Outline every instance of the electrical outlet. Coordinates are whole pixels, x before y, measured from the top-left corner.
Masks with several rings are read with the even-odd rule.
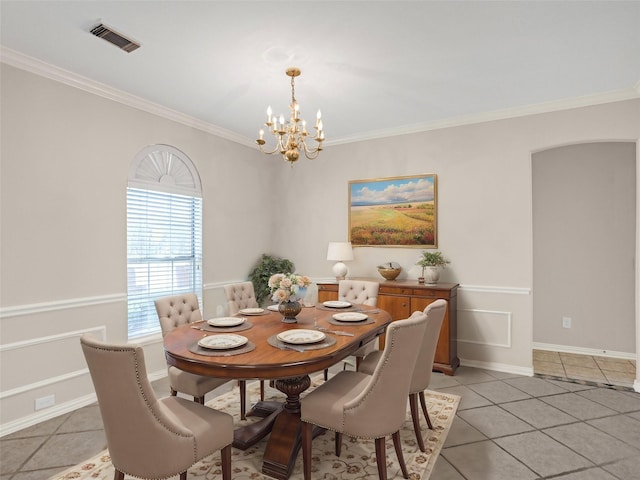
[[[571,324],[572,320],[571,317],[562,317],[562,327],[567,329],[571,328]]]
[[[35,410],[40,410],[42,409],[51,407],[55,405],[55,395],[51,394],[43,397],[37,398],[35,401]]]

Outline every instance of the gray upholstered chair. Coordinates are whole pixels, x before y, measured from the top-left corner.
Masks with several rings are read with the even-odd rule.
[[[338,287],[338,300],[343,301],[347,301],[353,304],[362,304],[373,307],[377,306],[377,301],[379,286],[379,282],[355,280],[340,280]],[[357,350],[353,355],[356,359],[355,369],[358,370],[361,361],[366,355],[374,351],[378,350],[378,340],[376,339]]]
[[[181,480],[186,480],[188,468],[200,460],[221,449],[223,479],[231,480],[231,445],[233,441],[233,419],[230,415],[178,397],[157,398],[148,380],[142,347],[131,345],[113,345],[99,341],[86,334],[81,339],[82,349],[87,362],[99,404],[109,451],[115,471],[114,480],[123,480],[125,475],[148,479],[161,479],[180,474]]]
[[[259,307],[256,297],[254,287],[251,281],[233,283],[224,286],[225,295],[227,300],[228,308],[228,315],[235,315],[241,310],[247,308],[255,308]],[[239,381],[241,398],[241,418],[246,419],[246,387],[243,387],[244,381]],[[264,381],[260,380],[260,399],[264,401],[265,392],[264,385]]]
[[[425,448],[421,432],[418,405],[418,397],[429,429],[434,429],[428,414],[424,392],[428,387],[430,383],[436,348],[447,305],[446,300],[440,299],[431,303],[425,308],[424,313],[427,317],[427,327],[420,347],[419,354],[413,370],[409,394],[410,407],[415,434],[420,450],[424,452]],[[382,352],[376,351],[366,356],[360,365],[360,372],[367,374],[373,374],[382,356]]]
[[[301,400],[302,440],[304,479],[309,480],[311,473],[311,445],[314,425],[334,431],[336,455],[340,455],[342,435],[374,439],[379,476],[381,480],[386,480],[385,436],[392,435],[396,452],[404,477],[409,479],[401,448],[399,431],[405,421],[407,401],[412,371],[406,367],[416,361],[426,326],[427,316],[421,312],[416,312],[411,318],[392,322],[386,330],[387,340],[381,358],[372,375],[354,371],[342,371],[321,385]]]

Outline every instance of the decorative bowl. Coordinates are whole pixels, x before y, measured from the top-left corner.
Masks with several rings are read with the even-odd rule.
[[[402,269],[401,267],[380,267],[382,266],[378,267],[378,271],[382,277],[383,276],[386,280],[395,280],[398,276],[401,273]]]

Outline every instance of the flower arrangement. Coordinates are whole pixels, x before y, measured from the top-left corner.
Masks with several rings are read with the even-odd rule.
[[[279,303],[291,301],[297,301],[303,298],[305,293],[306,287],[310,285],[311,281],[309,277],[290,273],[278,273],[273,275],[269,278],[268,285],[271,291],[273,301]]]

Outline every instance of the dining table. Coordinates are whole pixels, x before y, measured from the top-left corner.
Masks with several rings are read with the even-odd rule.
[[[268,435],[263,457],[262,473],[281,480],[287,479],[293,469],[301,442],[300,395],[311,386],[310,374],[322,372],[351,355],[362,346],[384,333],[391,320],[390,314],[379,308],[345,302],[325,302],[303,308],[296,318],[296,323],[285,323],[276,306],[241,310],[236,316],[208,319],[178,327],[164,337],[164,349],[167,363],[182,370],[200,375],[240,380],[269,380],[274,387],[285,395],[284,401],[259,401],[251,411],[259,420],[235,428],[233,447],[245,450]],[[322,433],[322,429],[316,429],[314,435]]]

